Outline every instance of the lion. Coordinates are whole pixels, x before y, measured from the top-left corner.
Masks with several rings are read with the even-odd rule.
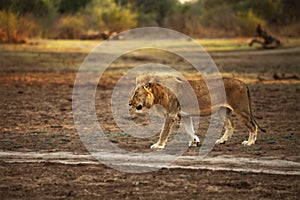
[[[181,111],[181,107],[177,96],[168,88],[148,77],[146,78],[137,78],[137,84],[129,100],[129,106],[139,112],[145,109],[148,110],[157,104],[158,104],[164,107],[165,123],[157,142],[150,147],[153,148],[165,148],[169,135],[177,119],[182,119],[185,130],[192,139],[189,143],[189,146],[197,146],[200,144],[200,140],[195,133],[192,121],[192,117],[196,115],[201,116],[208,116],[219,109],[226,109],[226,115],[224,124],[225,132],[222,137],[215,142],[215,144],[223,144],[232,137],[234,130],[233,122],[230,117],[232,113],[235,113],[247,128],[249,132],[248,140],[243,141],[241,145],[250,146],[254,144],[257,138],[257,132],[259,128],[263,133],[265,130],[260,127],[253,116],[251,108],[250,93],[248,86],[243,82],[237,79],[231,78],[221,78],[208,80],[190,80],[188,82],[196,93],[199,104],[200,113],[186,113]],[[211,105],[210,93],[206,84],[207,81],[214,83],[223,82],[226,95],[226,100],[218,102],[214,105]],[[182,78],[176,78],[177,81],[181,82]]]

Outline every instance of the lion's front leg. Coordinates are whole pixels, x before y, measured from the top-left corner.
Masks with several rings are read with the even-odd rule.
[[[152,145],[151,148],[164,148],[166,144],[168,137],[176,120],[174,119],[176,118],[171,117],[167,117],[162,131],[161,130],[160,136],[158,142]]]

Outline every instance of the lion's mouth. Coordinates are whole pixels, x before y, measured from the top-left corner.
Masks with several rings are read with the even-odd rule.
[[[142,110],[143,106],[142,105],[138,105],[136,108],[136,110]]]

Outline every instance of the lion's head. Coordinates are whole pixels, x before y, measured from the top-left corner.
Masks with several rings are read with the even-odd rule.
[[[150,83],[146,83],[148,84],[142,84],[137,86],[133,92],[130,98],[129,102],[129,106],[130,106],[138,111],[142,111],[143,108],[150,109],[154,104],[154,96],[152,92],[152,87],[151,89],[152,84]]]

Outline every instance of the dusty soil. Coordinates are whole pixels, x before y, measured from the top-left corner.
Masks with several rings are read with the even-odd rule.
[[[162,169],[155,172],[143,174],[131,174],[119,172],[102,165],[77,165],[73,166],[57,164],[8,164],[2,162],[0,167],[1,181],[0,191],[1,199],[62,199],[66,198],[77,199],[138,199],[165,199],[169,198],[180,199],[283,199],[295,199],[299,198],[299,176],[285,176],[258,174],[254,174],[227,172],[217,172],[202,170],[174,170]]]
[[[200,170],[162,169],[156,172],[141,174],[131,174],[120,172],[102,165],[69,165],[42,163],[18,163],[10,164],[0,161],[0,199],[37,199],[68,198],[135,199],[164,199],[170,197],[177,199],[276,199],[298,199],[300,195],[300,181],[299,176],[289,176]],[[244,127],[235,120],[236,130],[234,137],[225,144],[215,146],[209,156],[226,155],[255,158],[270,157],[300,162],[299,148],[300,138],[299,112],[300,108],[300,81],[296,79],[300,74],[300,52],[248,55],[244,53],[240,55],[223,52],[212,52],[211,54],[222,73],[228,76],[234,76],[243,80],[249,85],[251,91],[253,112],[260,125],[267,130],[267,133],[259,133],[256,145],[249,147],[245,147],[240,144],[249,135]],[[23,67],[21,59],[14,63],[13,60],[6,65],[1,67],[0,80],[1,97],[0,102],[0,151],[69,151],[82,154],[87,152],[78,135],[74,126],[72,111],[72,93],[76,70],[44,70],[35,66],[30,69],[30,63]],[[100,108],[101,104],[97,104],[97,112],[101,110],[100,120],[106,120],[104,129],[111,141],[121,148],[136,152],[150,152],[149,146],[157,140],[157,136],[145,139],[138,139],[122,132],[114,123],[107,106]],[[153,56],[148,60],[144,58],[140,59],[135,56],[117,60],[115,71],[104,76],[98,87],[99,92],[98,101],[109,103],[111,93],[114,84],[122,74],[123,69],[119,69],[119,62],[123,62],[125,66],[131,66],[142,61],[153,61]],[[199,148],[191,148],[183,155],[197,155]],[[164,64],[174,64],[174,59],[164,56],[163,60]],[[205,126],[201,126],[197,133],[202,139]],[[274,80],[274,73],[285,74],[281,79]],[[184,62],[176,60],[180,65],[185,66]],[[155,61],[159,61],[163,58],[157,57]]]

